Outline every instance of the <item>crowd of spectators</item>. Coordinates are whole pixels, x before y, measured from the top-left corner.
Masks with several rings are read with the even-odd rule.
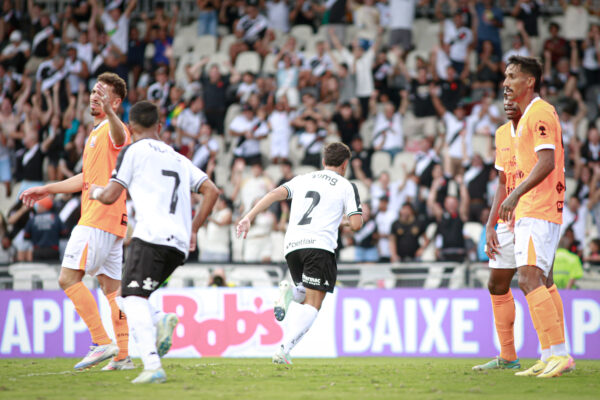
[[[514,3],[466,0],[197,0],[193,11],[180,11],[177,3],[76,0],[57,12],[32,1],[3,0],[0,24],[0,176],[9,200],[29,186],[69,177],[81,171],[81,154],[94,121],[87,111],[90,87],[101,72],[115,72],[128,82],[128,94],[121,111],[125,122],[131,105],[144,98],[155,102],[162,112],[162,138],[214,178],[224,193],[208,223],[199,258],[204,261],[277,261],[272,235],[285,230],[290,206],[285,201],[257,218],[245,247],[237,250],[230,226],[265,192],[297,174],[319,168],[322,145],[336,139],[349,145],[353,152],[349,176],[359,187],[364,205],[365,226],[357,233],[341,230],[339,248],[345,261],[483,260],[481,224],[485,223],[498,177],[494,167],[494,131],[505,119],[500,100],[504,66],[511,54],[539,56],[545,65],[541,95],[556,105],[562,125],[568,176],[563,229],[570,242],[567,247],[585,259],[594,253],[586,232],[598,235],[588,219],[600,224],[600,134],[596,125],[600,99],[600,26],[590,2],[560,0],[551,7],[540,0],[518,0]],[[16,202],[5,208],[3,249],[9,259],[27,260],[37,245],[26,228],[36,213]],[[61,235],[72,226],[79,209],[78,197],[60,196],[51,207],[62,222]],[[562,15],[549,15],[558,8]]]

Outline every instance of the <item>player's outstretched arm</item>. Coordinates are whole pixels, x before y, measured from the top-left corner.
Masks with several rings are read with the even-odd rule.
[[[39,200],[51,194],[64,193],[71,193],[80,192],[83,187],[83,174],[81,173],[60,182],[53,183],[42,186],[34,187],[26,190],[21,194],[20,198],[26,206],[32,207]]]
[[[282,186],[279,186],[271,191],[258,201],[255,205],[238,224],[236,230],[238,239],[243,233],[243,238],[245,239],[249,230],[252,220],[260,213],[267,209],[274,202],[286,200],[288,195],[288,190]]]
[[[496,231],[494,228],[498,221],[499,217],[499,207],[506,197],[506,177],[505,172],[499,171],[499,181],[497,189],[495,193],[486,226],[486,246],[485,251],[490,259],[495,260],[495,256],[498,252],[498,247],[499,243]]]
[[[555,168],[555,160],[554,149],[543,149],[537,152],[538,160],[531,172],[521,183],[518,187],[516,187],[506,199],[501,204],[499,213],[499,217],[506,221],[510,221],[512,218],[513,212],[520,198],[541,183]]]
[[[93,200],[97,200],[104,204],[113,204],[118,199],[122,192],[125,188],[120,184],[114,181],[109,181],[108,185],[104,187],[92,184],[88,193],[89,199]]]

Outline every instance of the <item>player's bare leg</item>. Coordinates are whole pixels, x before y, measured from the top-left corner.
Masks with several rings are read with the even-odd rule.
[[[59,278],[59,284],[73,303],[77,312],[85,323],[91,335],[93,344],[90,348],[89,352],[84,359],[75,365],[74,369],[84,369],[92,367],[118,354],[118,348],[110,339],[103,326],[96,301],[89,289],[83,284],[82,279],[84,275],[84,271],[62,267]]]
[[[326,294],[326,292],[308,288],[306,288],[306,297],[303,303],[291,317],[289,329],[284,334],[284,338],[283,343],[278,351],[273,357],[272,362],[278,364],[292,364],[289,354],[291,350],[302,338],[308,331],[316,318]]]

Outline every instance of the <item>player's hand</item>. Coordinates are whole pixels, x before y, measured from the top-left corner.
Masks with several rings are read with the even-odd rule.
[[[45,186],[37,186],[39,187],[34,187],[26,190],[20,195],[19,199],[23,201],[23,204],[30,208],[33,207],[36,202],[44,198],[50,194],[48,190]]]
[[[499,243],[497,233],[494,227],[486,227],[486,239],[485,252],[491,260],[495,260],[495,255],[498,254],[498,249]]]
[[[189,250],[190,252],[194,252],[196,250],[197,242],[197,234],[196,232],[192,232],[190,242]]]
[[[513,218],[513,213],[517,205],[519,199],[515,192],[517,191],[513,191],[503,202],[500,207],[499,212],[499,217],[505,221],[509,221]]]
[[[237,224],[236,230],[237,236],[239,239],[243,232],[243,239],[245,239],[249,230],[251,224],[249,218],[245,217]]]
[[[102,189],[104,187],[95,184],[91,184],[88,191],[88,199],[93,200],[95,200],[92,196],[94,192],[94,190],[98,188]]]
[[[112,111],[112,108],[109,94],[107,89],[105,85],[100,83],[97,87],[97,89],[102,108],[102,109],[106,115],[107,114]]]

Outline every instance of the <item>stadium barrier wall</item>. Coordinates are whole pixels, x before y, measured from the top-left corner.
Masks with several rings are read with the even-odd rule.
[[[291,353],[296,357],[381,356],[465,357],[491,357],[497,355],[499,347],[494,328],[489,294],[483,289],[450,290],[402,289],[346,289],[342,288],[327,296],[321,311],[311,330]],[[273,300],[277,294],[277,288],[204,288],[170,289],[157,290],[151,297],[152,303],[167,312],[175,312],[180,318],[169,357],[221,356],[226,357],[271,357],[282,339],[287,320],[280,324],[273,318]],[[77,315],[71,302],[62,291],[6,291],[0,291],[0,357],[81,357],[87,353],[90,337],[83,322]],[[565,312],[567,344],[573,357],[584,359],[600,359],[600,291],[561,291]],[[515,342],[519,357],[538,357],[538,340],[530,320],[526,302],[522,294],[515,291],[516,310]],[[97,289],[94,293],[98,300],[105,327],[113,335],[108,301]],[[297,305],[292,303],[290,314]],[[136,346],[131,343],[134,356]]]

